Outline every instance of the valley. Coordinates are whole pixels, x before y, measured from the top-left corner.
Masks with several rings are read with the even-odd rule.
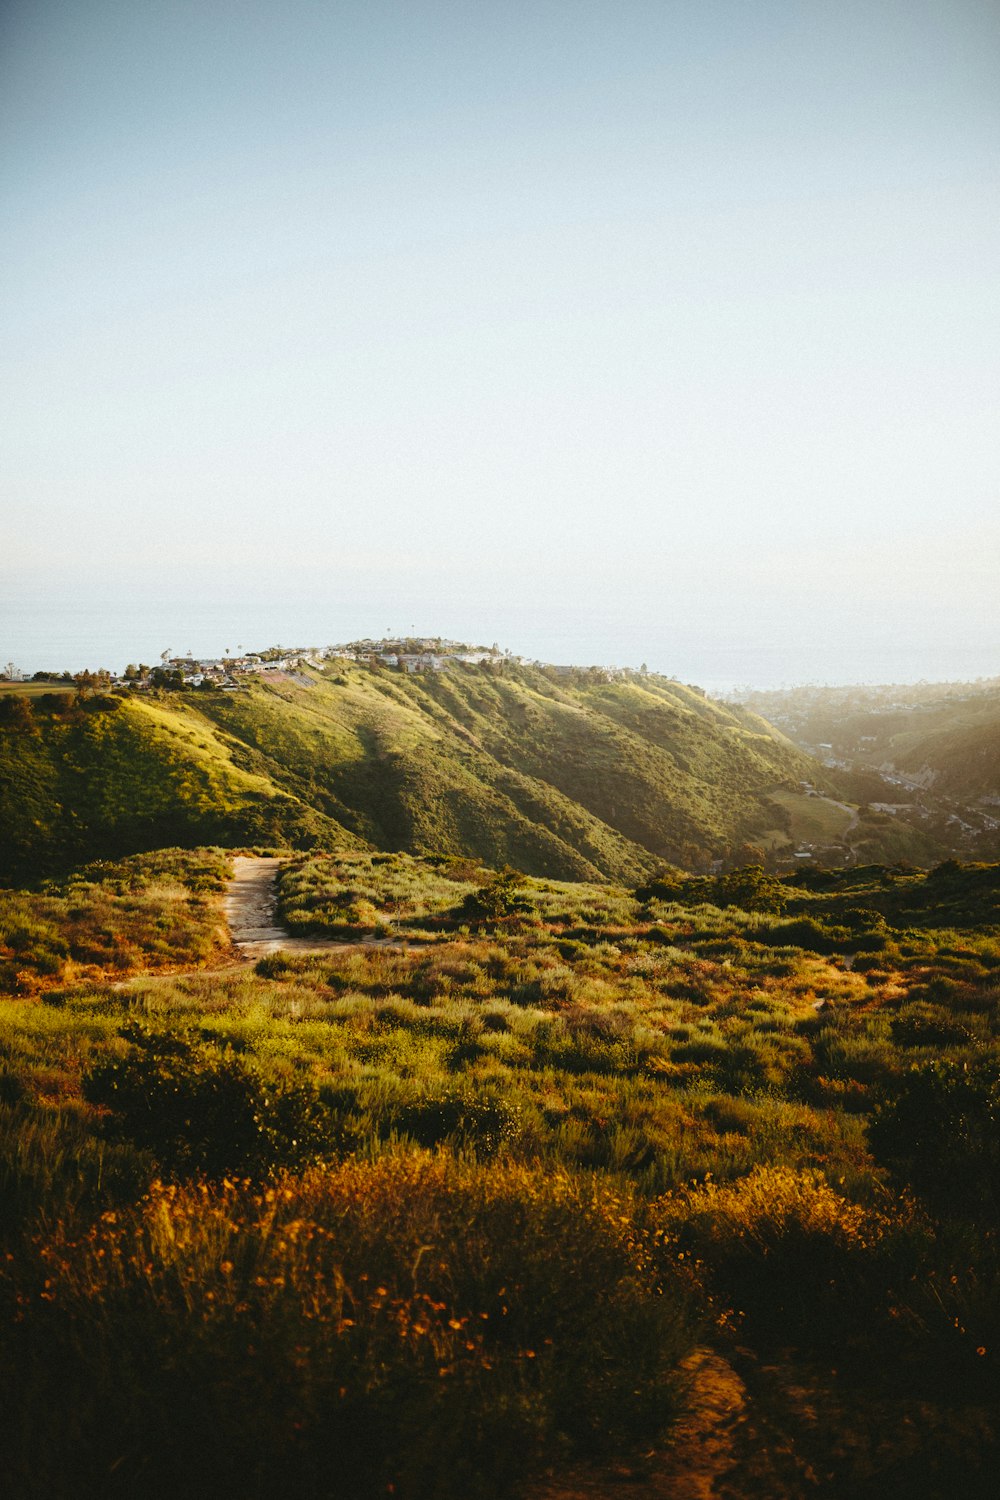
[[[931,846],[958,857],[996,859],[1000,853],[1000,681],[986,679],[971,683],[896,685],[881,687],[809,687],[743,694],[746,705],[772,722],[813,757],[862,805],[863,833],[870,852],[895,836],[901,849],[911,842],[910,858],[922,864]]]

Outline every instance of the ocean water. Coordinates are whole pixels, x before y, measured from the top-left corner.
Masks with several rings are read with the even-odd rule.
[[[437,635],[502,647],[531,658],[562,663],[647,667],[716,693],[744,687],[771,688],[807,683],[970,681],[1000,675],[1000,639],[945,641],[905,639],[842,640],[834,629],[824,641],[807,632],[779,643],[705,638],[690,630],[682,636],[632,618],[599,617],[553,608],[527,612],[522,606],[480,612],[468,601],[458,609],[444,601],[434,613],[389,599],[359,605],[334,597],[279,597],[253,588],[244,596],[219,600],[210,592],[180,600],[173,596],[122,597],[111,590],[103,600],[65,590],[51,597],[8,591],[0,604],[0,671],[10,663],[26,674],[42,670],[123,669],[128,662],[155,664],[163,654],[216,655],[271,646],[319,646],[392,632]]]

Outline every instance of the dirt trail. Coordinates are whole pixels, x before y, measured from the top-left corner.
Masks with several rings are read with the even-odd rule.
[[[342,951],[362,947],[377,947],[406,952],[413,945],[386,938],[366,938],[348,942],[332,939],[290,936],[280,925],[275,914],[277,876],[283,861],[276,857],[233,856],[234,874],[224,899],[224,908],[234,947],[249,961],[279,951],[303,953]]]
[[[529,1489],[528,1500],[608,1500],[615,1495],[627,1496],[629,1500],[709,1500],[733,1494],[726,1484],[739,1463],[740,1438],[746,1421],[746,1388],[730,1364],[716,1352],[701,1347],[680,1367],[689,1384],[685,1409],[666,1446],[650,1450],[634,1458],[603,1466],[582,1466]],[[785,1500],[784,1490],[760,1490],[761,1500]]]

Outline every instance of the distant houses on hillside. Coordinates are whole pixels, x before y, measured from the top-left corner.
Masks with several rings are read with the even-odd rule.
[[[408,638],[405,642],[364,640],[343,645],[290,649],[275,647],[259,653],[254,652],[220,658],[201,658],[194,655],[170,656],[165,652],[156,666],[133,667],[111,677],[112,685],[137,689],[162,686],[212,687],[232,690],[242,685],[240,679],[258,675],[285,674],[339,660],[398,670],[409,674],[444,670],[456,663],[471,665],[505,661],[525,665],[526,660],[496,647],[470,648],[459,643]]]
[[[323,647],[295,648],[271,647],[264,651],[202,658],[191,653],[173,656],[165,651],[156,665],[129,666],[124,673],[104,675],[104,681],[117,688],[141,691],[156,687],[214,688],[233,691],[245,686],[247,677],[287,674],[337,661],[350,662],[409,675],[445,671],[455,667],[534,666],[552,677],[570,679],[578,675],[612,681],[635,675],[623,668],[548,664],[500,649],[499,645],[477,646],[440,638],[405,637],[361,640]],[[7,680],[18,681],[21,675],[11,663],[6,674]]]

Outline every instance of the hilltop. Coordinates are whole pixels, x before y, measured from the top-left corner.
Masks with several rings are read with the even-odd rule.
[[[0,714],[0,826],[4,834],[3,871],[9,878],[77,859],[112,857],[169,843],[272,844],[301,847],[353,847],[465,856],[558,878],[639,880],[664,863],[704,869],[749,844],[788,839],[787,815],[769,795],[817,776],[816,764],[756,714],[710,701],[700,690],[654,674],[546,667],[484,651],[479,660],[453,658],[444,670],[413,670],[344,655],[243,673],[237,686],[212,684],[71,695],[42,694]]]

